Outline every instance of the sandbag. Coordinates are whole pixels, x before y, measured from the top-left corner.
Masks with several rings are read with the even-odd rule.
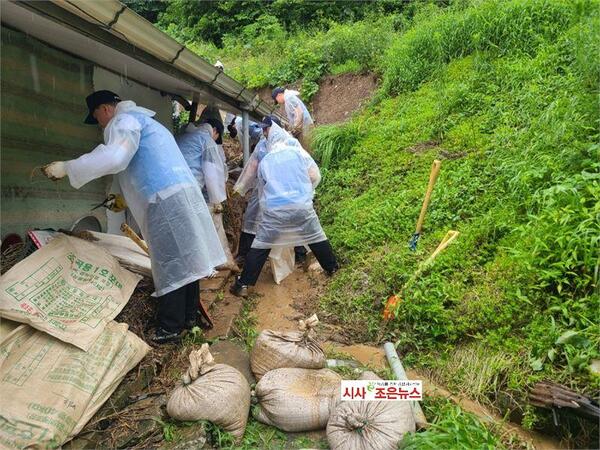
[[[190,366],[182,378],[182,383],[174,389],[167,403],[167,412],[172,418],[183,421],[207,420],[221,427],[232,434],[238,441],[243,437],[248,417],[250,405],[250,388],[246,379],[237,369],[225,364],[216,364],[209,350],[208,344],[203,344],[199,350],[191,352],[189,356]]]
[[[0,411],[0,448],[12,449],[33,448],[58,448],[75,435],[101,406],[119,384],[127,372],[137,365],[149,350],[148,346],[128,330],[128,325],[109,322],[91,348],[86,352],[26,325],[21,325],[5,337],[0,344],[0,389],[1,406]]]
[[[128,301],[141,277],[122,268],[116,259],[104,249],[92,243],[65,235],[60,235],[13,267],[0,280],[0,317],[24,323],[87,351],[102,333],[107,323],[116,317]]]
[[[323,350],[315,338],[314,328],[318,322],[318,316],[314,315],[304,321],[299,321],[299,331],[283,332],[268,330],[263,330],[259,335],[251,352],[250,359],[251,369],[257,380],[270,370],[287,367],[294,368],[318,369],[326,367],[326,358]]]
[[[410,432],[415,432],[416,427],[409,401],[341,401],[329,418],[326,430],[328,442],[331,450],[396,450],[405,433]],[[365,372],[359,379],[366,380],[381,380],[373,372]]]
[[[260,422],[271,425],[288,432],[298,432],[324,429],[331,413],[340,399],[340,386],[342,378],[336,373],[329,369],[319,369],[281,368],[267,372],[256,385],[255,393],[259,403],[258,407],[254,411],[254,417]]]

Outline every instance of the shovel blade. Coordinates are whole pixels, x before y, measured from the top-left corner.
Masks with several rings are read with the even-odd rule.
[[[412,251],[416,251],[417,245],[420,237],[420,233],[414,233],[410,241],[409,242],[409,249]]]

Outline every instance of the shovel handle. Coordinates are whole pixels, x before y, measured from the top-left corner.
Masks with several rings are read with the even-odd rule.
[[[437,159],[433,161],[428,185],[427,189],[418,220],[415,233],[418,234],[421,232],[426,213],[430,200],[431,195],[439,173],[441,166],[441,161]]]
[[[136,234],[134,230],[125,223],[122,223],[121,227],[121,231],[124,233],[142,249],[145,253],[149,255],[149,250],[147,244]]]
[[[436,249],[425,262],[423,266],[426,266],[432,262],[444,249],[448,247],[449,244],[457,238],[460,233],[454,230],[449,230]]]

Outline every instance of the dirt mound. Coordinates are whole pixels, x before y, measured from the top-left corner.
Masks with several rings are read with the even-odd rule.
[[[374,74],[368,73],[366,74],[344,74],[337,76],[326,76],[320,83],[320,87],[312,102],[312,115],[317,125],[329,124],[346,121],[351,118],[352,113],[365,104],[377,87],[377,79]]]
[[[377,87],[377,76],[371,73],[361,74],[348,73],[335,76],[326,76],[319,82],[319,89],[312,102],[309,109],[317,125],[329,124],[346,121],[351,117],[352,113],[361,107],[371,96],[373,92]],[[257,90],[259,97],[268,104],[272,103],[271,94],[273,87],[269,86]],[[298,83],[284,86],[289,89],[295,89],[300,91]]]

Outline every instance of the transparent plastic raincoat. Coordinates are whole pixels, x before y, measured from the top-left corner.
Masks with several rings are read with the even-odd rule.
[[[183,134],[177,136],[176,141],[186,161],[203,192],[206,202],[210,204],[217,204],[223,202],[227,197],[226,191],[227,169],[226,162],[222,153],[215,142],[212,138],[212,128],[210,124],[204,124],[197,126],[192,124],[188,124]]]
[[[299,143],[280,127],[274,124],[270,128],[267,140],[267,152],[258,167],[258,186],[260,213],[258,228],[252,248],[273,248],[306,245],[327,240],[313,206],[314,190],[320,181],[320,171],[311,156],[301,147]]]
[[[262,128],[260,128],[256,122],[250,121],[248,126],[249,130],[249,139],[250,147],[257,145],[261,138],[263,137]],[[243,119],[240,117],[236,117],[235,121],[235,125],[238,132],[237,137],[241,146],[243,146],[244,133],[243,126]]]
[[[91,152],[66,163],[67,174],[73,188],[79,188],[91,180],[110,174],[115,175],[129,208],[140,227],[144,238],[149,246],[156,295],[161,296],[212,273],[214,268],[226,260],[207,207],[199,187],[169,131],[152,118],[154,112],[136,105],[131,101],[122,101],[117,106],[115,115],[104,130],[104,144],[99,145]]]
[[[248,191],[252,191],[244,213],[242,228],[243,233],[256,234],[258,225],[259,213],[260,208],[259,203],[259,198],[257,184],[257,178],[259,163],[263,159],[267,152],[267,141],[263,136],[257,143],[254,151],[250,156],[235,185],[233,190],[244,196]]]
[[[294,127],[299,119],[296,116],[296,108],[300,107],[302,111],[302,123],[303,131],[307,132],[314,122],[308,110],[304,104],[299,98],[299,92],[294,90],[286,90],[284,92],[285,109],[288,120],[291,127]]]

